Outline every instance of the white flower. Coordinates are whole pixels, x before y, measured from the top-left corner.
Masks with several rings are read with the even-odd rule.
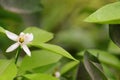
[[[5,32],[8,38],[16,42],[17,43],[15,43],[9,47],[6,51],[6,52],[10,52],[14,50],[18,47],[21,46],[28,56],[31,56],[31,53],[28,47],[27,48],[27,44],[33,40],[33,35],[31,32],[30,34],[28,33],[24,34],[22,31],[19,36],[7,30]]]
[[[56,71],[55,73],[55,77],[58,78],[60,77],[60,72]]]

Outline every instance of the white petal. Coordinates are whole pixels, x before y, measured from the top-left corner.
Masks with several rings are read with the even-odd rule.
[[[6,50],[6,52],[10,52],[16,49],[19,45],[19,43],[16,43],[12,45]]]
[[[31,32],[30,34],[26,34],[26,40],[29,42],[33,40],[33,34]]]
[[[29,41],[32,41],[33,39],[33,34],[31,32],[29,35]]]
[[[31,53],[28,47],[26,46],[28,45],[22,45],[23,50],[25,51],[28,56],[31,56]]]
[[[29,33],[25,34],[25,35],[24,39],[25,37],[24,41],[25,39],[24,44],[27,44],[33,40],[33,34],[32,33],[28,34]]]
[[[7,30],[5,32],[8,38],[14,41],[17,41],[18,36],[15,34]]]
[[[26,35],[22,32],[21,31],[20,36],[23,36]]]

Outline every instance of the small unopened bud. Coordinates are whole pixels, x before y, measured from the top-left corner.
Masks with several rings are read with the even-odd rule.
[[[60,72],[56,71],[55,74],[54,74],[56,78],[59,78],[60,76]]]

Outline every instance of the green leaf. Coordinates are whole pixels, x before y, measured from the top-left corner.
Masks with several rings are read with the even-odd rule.
[[[113,71],[112,70],[109,66],[102,64],[103,66],[104,72],[108,78],[110,80],[118,80],[117,77],[116,73],[117,75],[117,73]],[[119,74],[118,73],[118,75],[119,75]]]
[[[56,45],[49,44],[43,43],[41,44],[36,44],[32,45],[34,46],[48,50],[61,55],[68,58],[72,59],[76,61],[79,61],[77,60],[73,57],[72,56],[71,54],[70,54],[62,48]]]
[[[23,76],[27,78],[30,80],[60,80],[56,78],[51,76],[52,75],[43,74],[40,73],[36,74],[28,74]]]
[[[43,30],[36,27],[30,27],[26,29],[25,28],[24,32],[29,33],[33,33],[34,37],[34,38],[32,42],[32,44],[37,44],[49,41],[50,40],[53,38],[53,34],[49,32]]]
[[[0,33],[5,33],[5,29],[1,27],[0,28]]]
[[[120,49],[116,44],[111,41],[110,41],[108,49],[109,52],[115,54],[119,55],[120,53]]]
[[[87,22],[91,22],[98,23],[104,23],[111,24],[109,23],[113,24],[117,24],[120,23],[120,13],[119,15],[120,11],[120,2],[119,1],[117,2],[106,5],[103,7],[99,9],[84,20]]]
[[[17,73],[17,69],[15,63],[14,65],[14,60],[0,60],[0,80],[13,80],[15,77]]]
[[[107,52],[99,50],[94,49],[90,49],[88,50],[92,55],[97,56],[98,56],[99,60],[103,63],[107,64],[118,69],[120,69],[120,63],[119,59],[115,56]],[[84,52],[80,52],[80,53],[77,54],[79,55],[83,55]]]
[[[114,43],[120,47],[120,24],[110,24],[109,27],[109,34],[111,39]]]
[[[35,68],[43,66],[54,63],[58,62],[61,58],[61,56],[57,54],[55,54],[52,52],[44,50],[35,50],[37,51],[32,51],[32,53],[31,57],[27,56],[24,57],[19,70],[21,74],[21,72],[25,73],[23,72],[28,71]]]
[[[77,73],[76,80],[91,80],[91,79],[87,71],[86,70],[84,65],[83,62],[80,62]]]
[[[50,74],[54,72],[56,68],[56,66],[57,68],[59,63],[52,63],[54,64],[49,64],[44,66],[38,67],[33,69],[32,72],[37,73],[50,73]]]
[[[36,12],[41,10],[40,1],[41,0],[33,0],[35,1],[31,0],[26,0],[28,1],[24,0],[18,0],[20,1],[16,0],[0,0],[0,5],[2,5],[5,9],[18,13],[31,13]]]
[[[80,62],[72,61],[63,66],[60,73],[63,74],[70,70],[78,64]]]
[[[94,56],[89,53],[90,52],[85,51],[84,56],[84,65],[87,71],[92,79],[93,80],[108,80],[104,74],[103,69],[102,71],[102,67],[98,59]]]

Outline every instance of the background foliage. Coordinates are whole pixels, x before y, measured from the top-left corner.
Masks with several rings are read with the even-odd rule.
[[[16,80],[59,80],[53,76],[56,71],[59,71],[61,74],[60,80],[116,80],[120,80],[120,48],[116,45],[120,44],[115,45],[116,38],[111,40],[109,36],[109,29],[108,24],[115,27],[110,23],[118,24],[120,19],[119,8],[119,3],[114,3],[113,5],[117,4],[118,8],[109,6],[99,9],[101,7],[113,2],[116,2],[116,0],[33,0],[5,0],[0,0],[0,25],[2,28],[0,28],[0,69],[4,71],[0,71],[0,80],[8,80],[5,77],[9,78],[9,80],[13,80],[13,78]],[[25,56],[25,54],[22,50],[21,56],[19,60],[19,68],[17,72],[14,62],[13,58],[16,52],[16,51],[9,53],[5,53],[6,48],[13,43],[13,42],[8,39],[4,33],[4,31],[3,28],[18,34],[22,31],[27,32],[32,32],[35,36],[33,43],[29,45],[32,52],[32,57]],[[111,32],[115,32],[116,29],[111,27]],[[95,20],[99,14],[100,19]],[[114,33],[116,34],[110,33],[114,36],[118,34]],[[119,34],[116,40],[119,40]],[[92,15],[93,16],[88,17],[91,13]],[[87,22],[95,22],[94,24]],[[95,12],[98,9],[100,11]],[[84,18],[89,17],[86,19]],[[8,60],[1,60],[6,59]],[[76,61],[79,60],[80,62]],[[10,73],[13,72],[13,74]]]

